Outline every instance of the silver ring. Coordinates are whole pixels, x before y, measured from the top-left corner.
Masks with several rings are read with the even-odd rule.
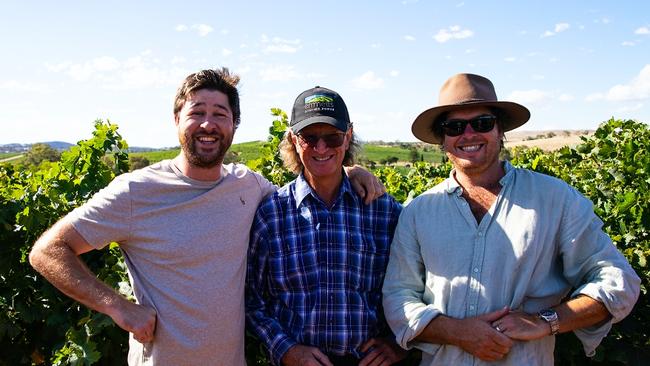
[[[503,332],[503,331],[499,326],[498,324],[496,327],[495,325],[495,330],[497,330],[499,332]]]

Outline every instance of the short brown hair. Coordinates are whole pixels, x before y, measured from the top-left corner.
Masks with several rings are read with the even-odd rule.
[[[283,163],[284,167],[295,174],[300,174],[304,167],[300,159],[300,157],[291,139],[291,132],[288,128],[283,138],[279,145],[279,150]],[[352,166],[355,162],[357,152],[360,148],[354,133],[353,133],[350,141],[348,150],[345,153],[342,165],[345,166]]]
[[[236,129],[240,122],[240,103],[237,85],[240,80],[239,76],[230,72],[228,68],[224,67],[220,69],[210,69],[202,70],[187,76],[177,91],[174,104],[174,116],[177,116],[189,96],[195,92],[202,89],[214,90],[222,92],[228,97],[229,105],[232,111],[234,127]]]

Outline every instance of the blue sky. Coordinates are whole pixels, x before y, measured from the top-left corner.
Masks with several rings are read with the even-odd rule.
[[[595,129],[599,123],[612,117],[650,122],[650,1],[425,1],[421,0],[300,2],[294,1],[21,1],[3,0],[0,4],[0,122],[2,129],[0,144],[16,142],[27,143],[55,140],[73,142],[90,136],[95,118],[109,119],[119,125],[123,137],[133,146],[165,147],[178,145],[171,107],[176,89],[186,75],[200,69],[226,66],[241,75],[242,122],[235,135],[235,142],[265,139],[271,120],[270,107],[280,107],[289,113],[296,95],[318,84],[338,91],[347,103],[357,133],[362,140],[415,141],[409,129],[414,118],[425,109],[436,105],[440,86],[450,76],[461,71],[484,75],[494,82],[500,99],[523,103],[532,111],[531,121],[520,129],[531,130],[560,129]]]

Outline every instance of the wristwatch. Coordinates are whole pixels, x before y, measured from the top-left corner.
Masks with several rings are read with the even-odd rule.
[[[559,326],[559,322],[557,312],[552,309],[544,309],[544,310],[539,311],[538,316],[549,324],[551,328],[551,335],[554,335],[558,333],[560,327]]]

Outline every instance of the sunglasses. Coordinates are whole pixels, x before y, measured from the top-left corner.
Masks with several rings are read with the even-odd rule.
[[[345,133],[333,133],[331,134],[313,135],[297,134],[300,145],[304,148],[310,147],[311,148],[315,148],[320,140],[322,139],[328,148],[335,148],[339,147],[344,143],[345,137]]]
[[[463,134],[468,124],[470,124],[473,130],[480,133],[490,132],[494,127],[497,120],[497,117],[490,115],[483,115],[468,120],[462,119],[452,119],[441,122],[440,125],[444,134],[452,137],[459,136]]]

